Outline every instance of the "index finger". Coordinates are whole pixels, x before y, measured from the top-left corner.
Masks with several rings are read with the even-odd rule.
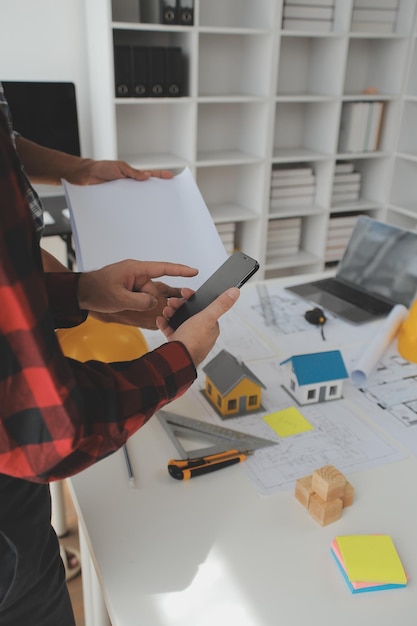
[[[198,269],[184,264],[155,261],[132,261],[132,271],[139,275],[143,275],[145,273],[150,278],[158,278],[164,276],[178,276],[191,277],[198,274]],[[135,267],[136,263],[138,267]]]

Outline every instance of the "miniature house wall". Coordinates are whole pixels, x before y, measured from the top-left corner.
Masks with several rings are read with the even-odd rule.
[[[261,381],[241,362],[224,349],[210,361],[203,369],[206,375],[204,395],[223,418],[232,417],[261,410],[261,398],[262,388],[266,388]]]
[[[343,380],[349,377],[340,351],[336,350],[317,353],[293,356],[280,363],[285,366],[284,379],[283,385],[287,390],[301,405],[338,399],[343,395]]]

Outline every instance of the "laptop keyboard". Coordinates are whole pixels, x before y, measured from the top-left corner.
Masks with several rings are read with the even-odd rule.
[[[392,309],[392,305],[386,303],[377,297],[359,291],[347,285],[340,283],[335,280],[330,278],[317,281],[313,284],[319,285],[322,290],[341,299],[372,313],[377,314],[387,313]]]

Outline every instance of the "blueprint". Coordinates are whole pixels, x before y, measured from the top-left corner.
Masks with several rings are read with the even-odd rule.
[[[417,455],[417,363],[413,363],[403,359],[393,345],[390,350],[382,359],[366,387],[359,390],[348,387],[347,392],[352,399],[374,423],[381,427],[409,450],[412,454]]]
[[[181,413],[227,428],[275,441],[276,445],[259,450],[247,459],[242,468],[259,493],[269,495],[282,491],[293,490],[296,479],[309,474],[315,469],[327,464],[332,464],[345,474],[401,459],[404,455],[360,415],[352,404],[345,400],[315,404],[297,408],[313,428],[309,431],[288,437],[280,438],[263,418],[273,412],[294,406],[295,402],[281,386],[281,369],[276,359],[266,359],[245,363],[251,370],[266,386],[262,399],[264,412],[223,420],[218,416],[201,393],[204,385],[204,376],[200,373],[198,379],[181,400]],[[175,413],[175,402],[170,407]]]

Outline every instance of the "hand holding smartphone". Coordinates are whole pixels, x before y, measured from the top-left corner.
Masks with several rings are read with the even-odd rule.
[[[240,288],[259,268],[259,263],[254,259],[242,252],[236,252],[227,259],[197,290],[175,313],[169,320],[169,324],[171,328],[176,329],[187,319],[202,310],[222,293],[232,287],[236,287]]]

